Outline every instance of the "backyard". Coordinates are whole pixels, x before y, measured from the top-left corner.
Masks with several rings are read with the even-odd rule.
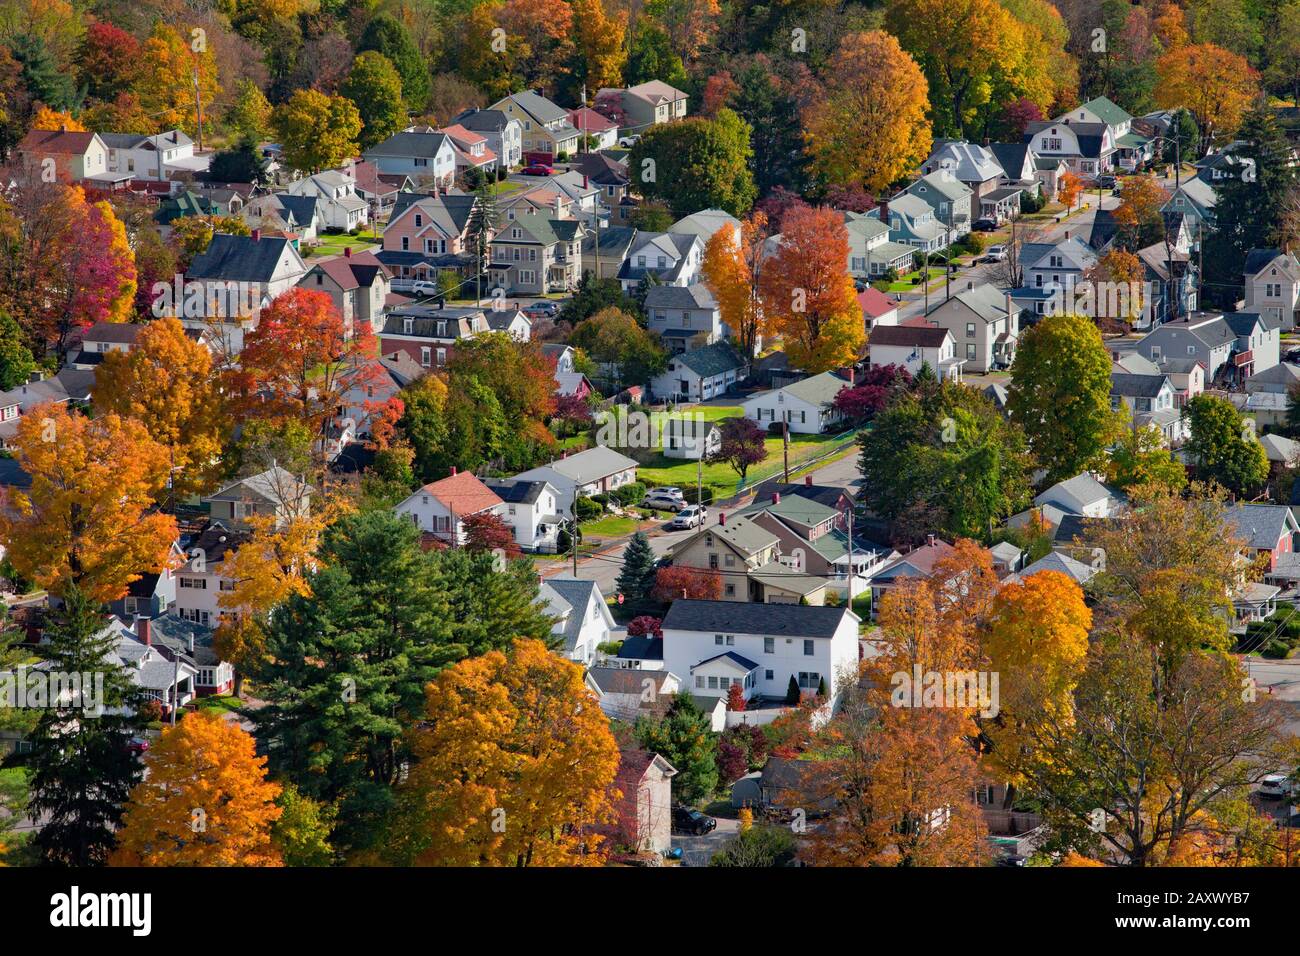
[[[364,238],[360,235],[351,235],[347,233],[323,234],[319,235],[313,246],[304,254],[304,258],[323,257],[342,255],[346,248],[351,248],[354,253],[376,249],[380,246],[380,241],[370,238]]]

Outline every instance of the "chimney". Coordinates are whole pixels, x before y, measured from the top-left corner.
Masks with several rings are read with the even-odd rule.
[[[588,174],[583,173],[583,188],[585,189],[589,188],[589,179]]]
[[[352,255],[352,247],[344,247],[344,257],[349,259]]]
[[[147,646],[151,646],[151,638],[150,619],[137,614],[135,620],[135,628],[136,636]]]
[[[927,535],[927,546],[933,547],[935,544],[935,535],[931,533]]]
[[[66,123],[60,123],[60,132],[67,132],[68,130]]]
[[[1071,231],[1067,230],[1064,233],[1064,239],[1069,241],[1070,237],[1070,232]]]
[[[253,229],[251,233],[251,238],[254,243],[260,241],[261,233],[260,229]]]
[[[808,488],[813,486],[813,476],[810,474],[805,476],[805,484]]]
[[[841,376],[847,380],[850,386],[855,385],[855,374],[856,370],[852,365],[841,370]]]
[[[451,466],[450,473],[451,477],[457,475],[458,471],[457,466]]]
[[[562,197],[558,194],[555,199],[554,208],[555,217],[558,219],[562,217]]]
[[[771,496],[772,504],[780,504],[780,492],[773,492]]]
[[[890,221],[889,216],[889,204],[887,200],[882,200],[878,205],[880,212],[880,221],[888,227]]]
[[[725,512],[719,512],[719,526],[725,526],[726,516]]]
[[[968,280],[967,285],[967,291],[969,291],[973,290],[973,281]]]
[[[985,137],[982,142],[983,147],[988,148],[991,142],[990,138]]]

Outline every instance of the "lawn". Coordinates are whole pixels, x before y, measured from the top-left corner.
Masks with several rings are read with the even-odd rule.
[[[309,253],[309,257],[323,257],[343,254],[344,250],[349,247],[355,252],[367,251],[379,247],[380,241],[373,239],[341,233],[342,234],[323,234],[318,237],[316,247]]]
[[[196,707],[201,710],[226,711],[234,713],[239,713],[245,702],[239,698],[229,695],[220,695],[200,698],[196,703]]]
[[[599,519],[582,523],[580,527],[584,538],[588,540],[594,537],[605,538],[621,537],[633,534],[645,523],[632,517],[612,515],[607,515]]]
[[[673,485],[686,489],[695,487],[697,482],[697,462],[690,460],[678,460],[658,455],[638,469],[638,479],[650,485]],[[716,498],[728,498],[736,493],[739,483],[739,474],[727,463],[704,463],[702,479],[703,484],[711,488]],[[836,437],[831,435],[805,435],[791,434],[790,439],[790,467],[793,472],[799,464],[831,450],[829,445]],[[777,474],[783,470],[782,439],[778,436],[765,439],[766,459],[750,468],[746,479],[748,483]]]

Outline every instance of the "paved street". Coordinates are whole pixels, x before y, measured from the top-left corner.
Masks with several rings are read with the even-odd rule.
[[[1292,716],[1286,727],[1291,733],[1300,735],[1300,659],[1276,660],[1248,656],[1245,660],[1250,674],[1256,683],[1257,693],[1262,697],[1266,696],[1284,702]]]
[[[712,856],[739,832],[739,820],[717,817],[717,827],[709,833],[701,836],[695,836],[687,834],[672,834],[672,844],[683,849],[682,866],[701,867],[708,866]]]

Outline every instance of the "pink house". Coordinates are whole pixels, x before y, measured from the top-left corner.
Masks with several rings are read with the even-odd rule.
[[[471,195],[443,193],[439,194],[402,193],[398,195],[392,215],[384,232],[382,247],[375,255],[393,277],[393,291],[408,291],[416,281],[434,281],[440,272],[447,271],[463,274],[473,263],[467,247],[467,232],[475,197]]]

